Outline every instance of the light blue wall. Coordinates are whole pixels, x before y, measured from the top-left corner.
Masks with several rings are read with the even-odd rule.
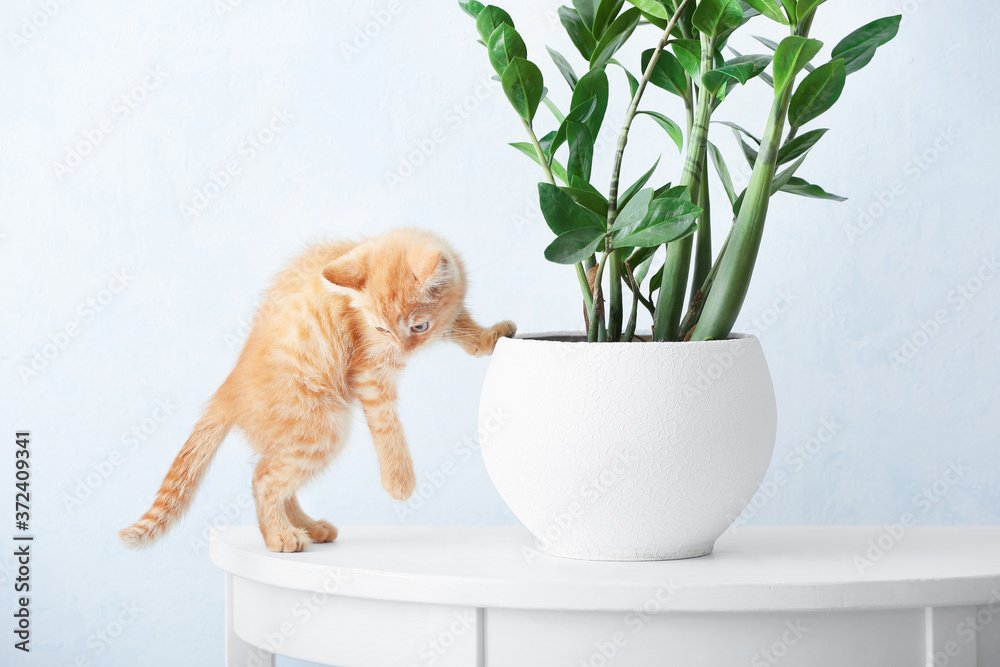
[[[208,524],[231,508],[237,523],[250,524],[248,450],[237,435],[225,444],[187,519],[163,542],[144,554],[125,552],[115,533],[142,513],[205,401],[232,367],[241,330],[266,282],[308,239],[370,233],[408,223],[438,229],[462,249],[472,273],[471,308],[484,321],[512,317],[525,331],[579,327],[580,309],[574,276],[540,258],[550,236],[534,206],[535,169],[503,142],[521,140],[522,129],[493,82],[471,21],[451,1],[369,0],[350,3],[202,0],[157,3],[13,0],[0,7],[0,276],[3,464],[9,471],[15,428],[33,431],[35,665],[68,665],[78,658],[108,665],[220,664],[222,647],[222,579],[198,541]],[[999,86],[994,74],[1000,16],[988,2],[931,0],[839,0],[822,8],[815,34],[831,45],[856,26],[899,9],[907,12],[899,38],[850,80],[840,105],[821,120],[831,131],[802,168],[802,176],[850,199],[844,205],[777,196],[740,328],[760,334],[774,377],[781,417],[770,489],[741,522],[889,524],[912,512],[920,523],[973,524],[998,522],[998,333],[1000,228],[996,214]],[[449,460],[456,472],[430,487],[420,508],[396,504],[381,490],[369,436],[360,422],[341,460],[304,494],[305,508],[341,524],[500,524],[515,521],[488,479],[475,448],[477,393],[488,363],[443,346],[414,360],[404,377],[400,407],[421,479],[429,483]],[[510,9],[561,105],[569,97],[541,45],[573,50],[553,21],[555,1],[509,0]],[[642,118],[635,125],[625,176],[635,178],[662,152],[661,181],[679,169],[677,154],[657,128]],[[721,116],[760,131],[768,89],[758,82],[734,94]],[[19,370],[71,325],[77,330],[35,376],[23,378]],[[739,183],[748,176],[727,128],[712,127]],[[135,620],[107,646],[96,637],[112,626],[122,604],[138,607]],[[234,161],[239,171],[206,203],[194,198]],[[12,558],[0,555],[0,607],[10,608]],[[56,173],[74,146],[96,144],[68,173]],[[244,141],[272,123],[277,132],[268,144],[252,150]],[[128,282],[118,293],[102,292],[120,270]],[[606,141],[596,168],[608,173],[611,141]],[[952,464],[963,471],[954,485],[941,482]],[[4,528],[13,499],[9,482],[4,490]],[[0,651],[4,665],[16,658],[8,640]],[[18,41],[27,20],[45,24]],[[637,70],[638,47],[621,56]],[[110,300],[91,315],[87,299]],[[187,217],[182,204],[207,204]],[[608,118],[622,117],[621,95]],[[79,489],[90,496],[68,506]],[[657,90],[650,98],[674,104]]]

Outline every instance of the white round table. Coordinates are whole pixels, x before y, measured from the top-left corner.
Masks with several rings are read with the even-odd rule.
[[[1000,667],[1000,527],[898,527],[777,527],[733,529],[720,538],[712,555],[692,560],[636,563],[573,561],[546,556],[523,527],[343,527],[335,544],[313,545],[299,555],[268,552],[256,527],[224,530],[211,545],[211,560],[226,572],[227,667],[270,667],[274,653],[339,667],[602,667],[609,665],[633,667],[770,667]]]

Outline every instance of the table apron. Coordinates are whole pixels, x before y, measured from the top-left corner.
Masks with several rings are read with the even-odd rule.
[[[733,665],[799,667],[931,667],[1000,667],[1000,607],[981,606],[867,610],[740,612],[665,612],[639,609],[630,612],[487,609],[465,606],[377,600],[281,588],[232,576],[231,603],[232,631],[245,643],[271,653],[342,667],[620,667],[714,667]]]

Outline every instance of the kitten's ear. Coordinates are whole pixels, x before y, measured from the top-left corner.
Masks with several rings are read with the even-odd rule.
[[[357,248],[330,262],[323,270],[323,277],[330,283],[329,287],[334,291],[340,292],[349,291],[357,292],[363,289],[367,277],[366,264],[364,255]]]
[[[448,260],[440,250],[434,249],[422,250],[411,258],[411,268],[416,279],[419,284],[426,285],[442,281],[447,274],[449,267]]]

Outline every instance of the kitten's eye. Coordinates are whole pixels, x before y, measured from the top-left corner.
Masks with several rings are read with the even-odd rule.
[[[418,333],[421,333],[427,331],[429,325],[426,321],[411,327],[411,331]]]
[[[386,329],[381,327],[375,327],[377,331],[384,334],[388,334],[390,332]]]

